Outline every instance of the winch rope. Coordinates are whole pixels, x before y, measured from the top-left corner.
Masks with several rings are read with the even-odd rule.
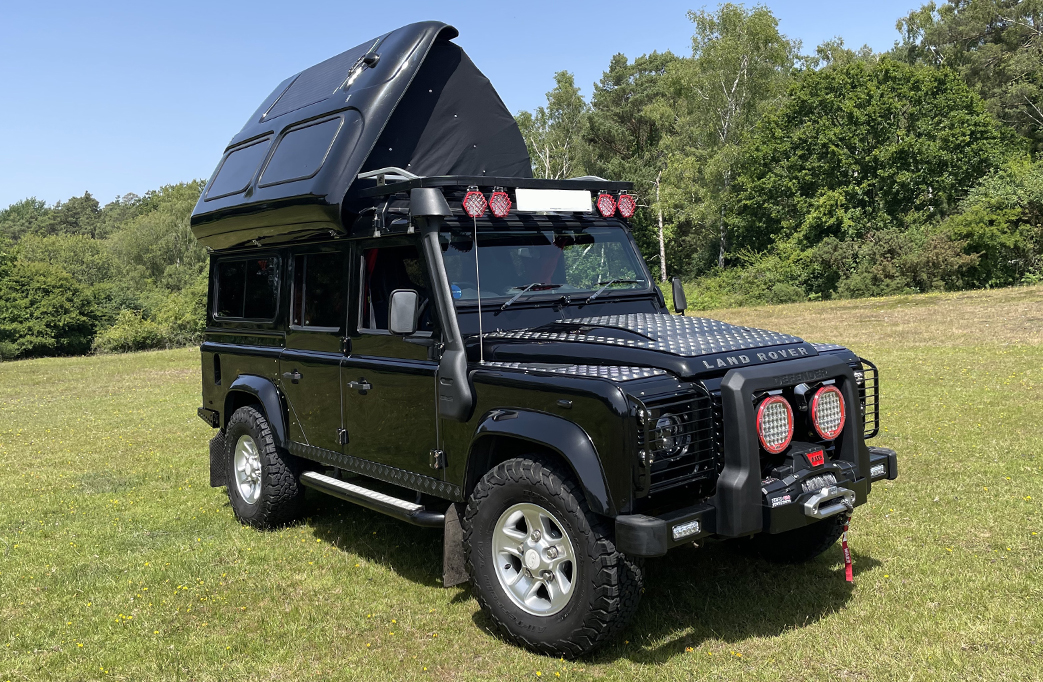
[[[845,519],[842,537],[842,549],[844,557],[845,567],[845,576],[846,582],[853,583],[853,567],[850,550],[848,544],[848,537],[849,525],[851,517],[850,512]]]

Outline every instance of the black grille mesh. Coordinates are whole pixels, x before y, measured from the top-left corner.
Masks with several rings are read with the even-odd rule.
[[[860,358],[861,368],[863,375],[863,383],[859,387],[859,397],[864,418],[864,437],[868,439],[877,435],[879,430],[879,378],[876,366],[867,360]]]
[[[638,428],[638,445],[646,463],[650,458],[652,463],[648,469],[647,489],[650,494],[697,482],[715,483],[719,470],[720,450],[719,411],[712,396],[701,388],[695,392],[647,402],[645,406],[645,416]],[[665,415],[673,416],[678,422],[674,435],[675,449],[664,448],[657,438],[657,422]]]

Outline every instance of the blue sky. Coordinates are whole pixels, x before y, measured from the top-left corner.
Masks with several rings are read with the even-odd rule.
[[[386,31],[414,21],[436,19],[455,25],[462,34],[456,39],[497,88],[512,113],[541,105],[556,70],[570,69],[587,97],[615,52],[632,57],[655,50],[689,54],[692,29],[684,14],[698,2],[548,2],[533,0],[518,3],[375,1],[152,3],[18,2],[0,2],[0,208],[31,195],[52,203],[89,191],[103,203],[128,192],[141,193],[168,183],[209,176],[225,144],[272,89],[287,76]],[[889,49],[897,37],[895,21],[920,4],[917,0],[863,2],[772,0],[766,3],[779,19],[783,34],[802,40],[807,53],[824,40],[840,35],[851,48],[867,44],[876,50]]]

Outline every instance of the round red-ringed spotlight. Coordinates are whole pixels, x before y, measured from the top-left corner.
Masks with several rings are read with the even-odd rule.
[[[616,199],[610,194],[604,193],[600,193],[597,198],[596,203],[597,208],[602,217],[607,218],[613,216],[616,210]]]
[[[842,431],[846,422],[845,405],[843,395],[837,386],[823,386],[815,393],[811,403],[811,416],[812,422],[819,436],[826,440],[834,440]]]
[[[791,442],[794,431],[793,411],[788,401],[781,396],[775,395],[766,398],[759,404],[756,417],[756,426],[761,445],[770,453],[777,454],[783,451]]]
[[[624,218],[630,219],[635,213],[637,205],[637,200],[635,195],[632,195],[625,192],[621,192],[617,204],[619,213]]]
[[[491,211],[494,216],[500,218],[507,217],[512,206],[512,203],[507,193],[501,190],[497,190],[492,193],[489,199],[488,204]]]
[[[488,205],[484,195],[475,188],[468,190],[462,202],[463,208],[466,214],[470,217],[475,218],[483,216]]]

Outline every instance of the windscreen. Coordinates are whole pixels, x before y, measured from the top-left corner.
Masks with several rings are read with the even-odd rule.
[[[634,246],[622,228],[609,226],[580,229],[547,229],[488,231],[479,231],[477,274],[472,232],[455,231],[441,235],[444,262],[453,298],[461,302],[478,301],[478,274],[481,279],[482,299],[511,298],[528,288],[527,296],[592,293],[606,286],[603,296],[619,290],[647,290],[649,283]]]

